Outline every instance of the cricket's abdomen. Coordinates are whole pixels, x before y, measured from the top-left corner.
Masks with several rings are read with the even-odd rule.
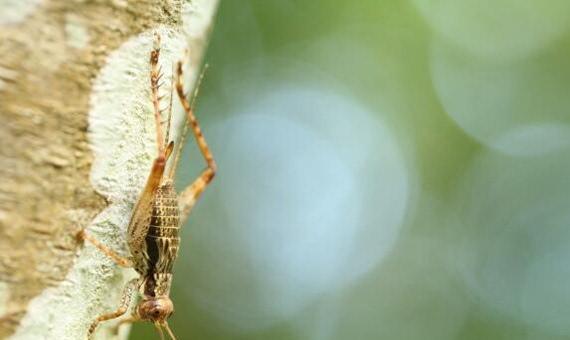
[[[148,271],[154,274],[166,274],[171,273],[174,261],[176,259],[179,247],[179,227],[180,214],[177,195],[171,182],[162,185],[157,189],[152,206],[152,213],[148,230],[145,240],[146,246]]]

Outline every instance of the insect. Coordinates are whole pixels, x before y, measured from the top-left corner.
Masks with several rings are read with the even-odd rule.
[[[150,56],[150,75],[151,93],[156,129],[158,155],[154,160],[144,188],[134,208],[127,230],[127,240],[130,256],[126,259],[110,249],[84,230],[79,232],[78,238],[91,243],[121,266],[134,268],[140,276],[128,282],[125,286],[119,308],[113,312],[100,315],[91,325],[88,332],[89,339],[101,322],[117,318],[125,314],[130,304],[133,293],[138,290],[142,297],[131,316],[120,321],[117,328],[122,324],[140,321],[151,321],[164,340],[164,329],[170,338],[176,339],[168,324],[167,320],[175,310],[169,295],[173,276],[172,269],[178,252],[180,239],[179,232],[181,224],[185,222],[197,200],[216,174],[217,167],[193,112],[193,103],[197,93],[196,89],[191,103],[184,92],[182,77],[182,61],[177,62],[173,83],[187,118],[181,140],[169,168],[166,167],[174,149],[174,142],[169,140],[170,125],[172,106],[172,95],[170,101],[167,128],[164,137],[161,125],[161,115],[159,90],[162,73],[158,65],[160,50],[160,36],[155,33],[155,41]],[[183,143],[190,127],[207,166],[196,180],[179,194],[174,190],[173,182]]]

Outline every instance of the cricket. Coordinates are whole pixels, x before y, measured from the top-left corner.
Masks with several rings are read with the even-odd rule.
[[[78,238],[83,241],[88,241],[114,261],[118,266],[134,268],[140,276],[126,283],[119,307],[115,311],[99,315],[89,327],[87,337],[91,338],[100,323],[121,317],[128,311],[133,294],[137,291],[141,298],[131,315],[118,322],[116,332],[122,324],[143,321],[152,322],[163,340],[165,331],[171,339],[176,340],[175,336],[168,324],[168,318],[174,313],[174,305],[169,296],[173,275],[173,265],[178,253],[180,241],[179,232],[182,224],[184,224],[198,199],[215,176],[217,169],[215,161],[203,135],[193,111],[194,103],[203,73],[190,101],[184,91],[182,60],[176,63],[173,76],[166,131],[163,135],[161,101],[159,91],[163,74],[159,66],[160,44],[160,36],[156,33],[154,43],[150,56],[150,91],[156,125],[156,138],[158,154],[154,160],[144,188],[135,205],[127,230],[127,242],[130,255],[126,258],[110,249],[84,230],[78,232]],[[188,129],[191,129],[201,153],[206,163],[206,167],[196,179],[180,193],[175,192],[174,183],[177,166]],[[172,101],[174,87],[187,119],[180,141],[175,150],[175,142],[169,140],[172,111]]]

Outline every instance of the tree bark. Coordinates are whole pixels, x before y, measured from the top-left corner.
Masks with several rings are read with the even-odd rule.
[[[173,63],[182,58],[186,63],[186,86],[190,90],[198,74],[218,0],[136,0],[69,1],[65,0],[7,0],[0,5],[0,338],[25,339],[85,339],[89,325],[97,315],[117,308],[124,283],[136,274],[131,270],[121,270],[91,245],[80,246],[73,235],[80,229],[87,226],[89,232],[120,253],[128,254],[124,237],[132,208],[143,186],[156,153],[155,128],[149,95],[149,54],[153,44],[153,33],[157,32],[162,36],[161,63],[165,81],[163,105],[167,105]],[[175,100],[172,130],[176,139],[185,117]],[[106,338],[108,330],[103,327],[98,333],[99,338]]]

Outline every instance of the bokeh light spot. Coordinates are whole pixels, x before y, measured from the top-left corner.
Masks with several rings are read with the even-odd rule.
[[[410,178],[405,159],[394,138],[378,118],[351,99],[335,91],[320,87],[302,87],[285,84],[266,93],[257,94],[254,101],[211,128],[213,144],[221,171],[214,194],[223,214],[208,223],[224,223],[224,232],[216,226],[201,234],[198,230],[194,235],[204,247],[221,250],[220,254],[214,256],[206,274],[199,274],[204,282],[224,282],[224,285],[210,284],[192,288],[193,299],[219,318],[243,330],[260,329],[290,318],[325,294],[334,292],[353,283],[377,266],[395,245],[410,197]],[[228,284],[239,288],[240,294],[228,288]]]
[[[450,0],[413,0],[413,2],[439,36],[473,55],[491,60],[504,60],[524,58],[541,49],[560,37],[567,31],[570,23],[568,16],[570,9],[570,2],[563,0],[537,1],[502,0],[467,0],[462,1]]]

